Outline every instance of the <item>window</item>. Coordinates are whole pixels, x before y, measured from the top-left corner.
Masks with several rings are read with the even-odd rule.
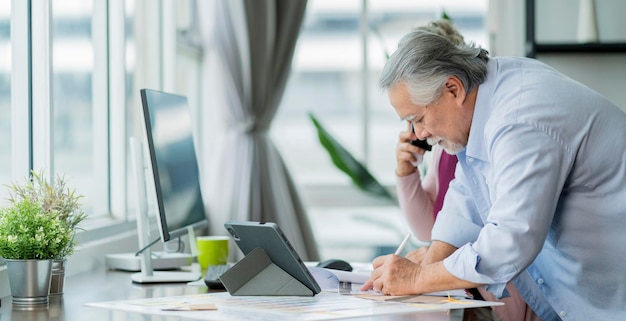
[[[75,255],[85,269],[101,260],[102,253],[121,249],[136,250],[136,237],[124,231],[135,230],[135,184],[130,161],[129,138],[141,134],[139,88],[150,88],[172,92],[188,96],[193,109],[198,111],[200,102],[200,68],[202,53],[195,40],[176,32],[177,28],[197,33],[197,22],[190,21],[190,13],[195,12],[194,1],[76,0],[26,1],[0,1],[0,78],[0,185],[10,184],[12,180],[26,178],[30,169],[45,170],[47,174],[65,175],[71,187],[84,196],[82,203],[88,217],[83,226],[86,230],[77,235],[78,242],[87,245]],[[110,242],[88,242],[113,236],[117,237]],[[5,200],[6,189],[0,189],[0,197]],[[186,16],[187,24],[180,23],[181,16]]]
[[[0,152],[0,182],[11,182],[12,160],[11,141],[12,137],[11,130],[11,66],[12,62],[11,55],[10,29],[11,1],[2,1],[0,4],[0,57],[4,57],[0,61]],[[0,206],[4,203],[7,196],[5,188],[0,193]]]
[[[53,172],[68,177],[71,186],[85,196],[82,200],[84,210],[92,215],[103,214],[103,209],[94,208],[94,201],[99,196],[98,189],[104,183],[96,179],[95,173],[96,155],[107,155],[107,144],[95,144],[98,135],[106,135],[106,131],[96,132],[100,128],[94,120],[95,108],[102,105],[94,104],[94,91],[107,89],[94,87],[95,53],[93,38],[94,25],[98,20],[94,19],[93,1],[87,0],[58,1],[52,1],[52,65],[53,151]],[[106,60],[97,63],[105,64]]]
[[[134,46],[130,35],[132,31],[134,0],[95,1],[68,0],[58,0],[46,2],[3,1],[0,7],[0,51],[8,50],[7,58],[0,63],[0,101],[2,121],[13,118],[13,133],[4,123],[0,123],[3,139],[0,144],[10,144],[4,150],[13,150],[13,155],[4,152],[0,157],[0,163],[8,158],[15,168],[3,165],[0,171],[0,183],[7,184],[14,178],[26,178],[29,169],[46,171],[47,175],[61,175],[66,177],[71,187],[84,196],[81,202],[90,219],[97,218],[110,218],[113,210],[118,214],[115,218],[126,219],[126,198],[111,199],[111,189],[119,195],[127,195],[126,175],[127,112],[135,106],[133,76],[128,74],[134,72]],[[7,62],[15,71],[12,79],[13,97],[3,92],[9,90]],[[11,21],[11,40],[8,36],[8,21]],[[8,97],[12,98],[9,105],[12,109],[5,107]],[[12,10],[5,4],[13,4]],[[114,153],[109,152],[114,144]]]

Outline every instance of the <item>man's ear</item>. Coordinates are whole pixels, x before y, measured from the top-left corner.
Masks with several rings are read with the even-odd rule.
[[[445,92],[448,93],[453,96],[455,101],[460,105],[461,104],[465,101],[465,95],[466,97],[465,89],[462,82],[455,76],[450,76],[447,80],[445,86]]]

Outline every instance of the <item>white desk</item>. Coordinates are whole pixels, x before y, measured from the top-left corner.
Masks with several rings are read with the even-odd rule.
[[[133,284],[130,280],[131,273],[107,270],[103,268],[95,271],[66,278],[64,295],[51,297],[49,307],[27,311],[13,310],[10,296],[1,299],[0,320],[23,321],[130,321],[138,320],[165,321],[182,320],[178,318],[156,316],[149,316],[128,312],[108,310],[84,306],[86,303],[159,297],[206,293],[208,288],[201,286],[187,286],[183,284],[171,284],[145,285]],[[381,317],[350,319],[354,320],[425,321],[439,321],[462,320],[464,311],[459,310],[453,310],[448,312],[427,313]]]

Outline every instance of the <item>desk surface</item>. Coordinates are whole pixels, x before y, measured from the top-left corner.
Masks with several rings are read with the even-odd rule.
[[[204,286],[190,286],[183,284],[169,284],[147,285],[133,284],[129,278],[132,273],[102,269],[88,273],[84,273],[66,278],[63,295],[50,297],[50,305],[46,308],[38,308],[31,311],[21,311],[13,308],[10,296],[1,299],[0,320],[23,321],[76,321],[80,320],[97,321],[123,321],[146,320],[145,315],[129,312],[115,311],[83,306],[87,303],[109,301],[161,297],[205,293],[209,290]],[[421,320],[436,321],[463,320],[463,312],[458,310],[448,312],[390,316],[382,318],[377,316],[375,320],[406,320],[417,321]],[[153,316],[149,320],[158,321],[182,320],[179,318]],[[352,320],[373,320],[374,318],[349,319]]]

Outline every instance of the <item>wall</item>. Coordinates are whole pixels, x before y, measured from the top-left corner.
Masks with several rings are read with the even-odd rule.
[[[545,54],[537,55],[537,59],[541,60],[552,66],[572,78],[599,92],[621,108],[626,113],[626,90],[624,90],[624,78],[626,74],[626,53],[624,54],[576,54],[572,55],[556,54]]]
[[[524,0],[490,0],[488,11],[488,26],[490,41],[490,54],[493,56],[523,56],[525,51],[524,49],[525,33],[525,4]]]
[[[623,89],[623,79],[626,74],[626,52],[616,54],[538,54],[537,58],[551,65],[571,77],[594,89],[605,96],[626,111],[626,93]],[[579,10],[578,1],[564,0],[543,0],[536,3],[536,35],[538,43],[577,43],[577,27]],[[620,42],[626,42],[626,19],[623,19],[623,14],[626,10],[626,1],[620,0],[595,1],[599,40],[601,43]]]
[[[626,92],[623,88],[623,79],[626,74],[626,53],[608,54],[587,54],[579,53],[569,54],[555,53],[547,54],[538,54],[536,58],[547,63],[567,75],[597,91],[602,94],[626,112]],[[522,57],[525,53],[524,47],[525,39],[525,0],[490,0],[489,28],[491,36],[493,54],[499,56],[513,55]],[[576,39],[578,15],[578,1],[566,0],[536,0],[536,38],[539,43],[577,43]],[[626,1],[620,0],[595,1],[600,42],[626,42],[626,19],[623,19],[623,12],[626,12]]]
[[[564,0],[536,0],[536,34],[538,42],[560,43],[564,42],[569,43],[576,43],[579,11],[578,5],[580,1]],[[623,17],[626,10],[626,1],[620,0],[595,0],[595,5],[599,37],[601,42],[626,42],[626,21]]]

